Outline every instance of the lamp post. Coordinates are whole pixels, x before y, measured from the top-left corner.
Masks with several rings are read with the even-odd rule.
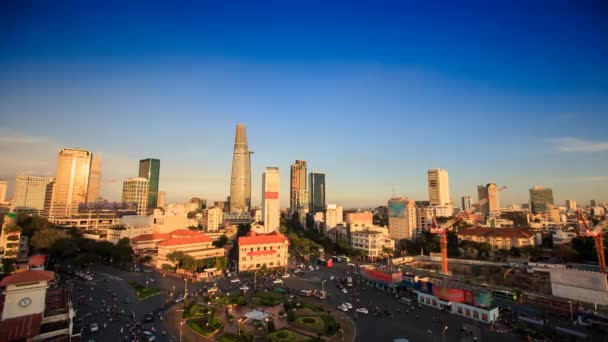
[[[442,338],[443,342],[445,342],[445,333],[447,329],[448,331],[448,326],[446,325],[443,330],[442,333]]]
[[[182,340],[182,327],[184,323],[183,318],[183,309],[179,309],[175,311],[178,312],[182,312],[182,316],[181,314],[180,319],[179,338],[179,341],[181,342]]]
[[[324,283],[328,280],[326,279],[321,282],[322,288],[322,295],[324,299],[325,297]]]

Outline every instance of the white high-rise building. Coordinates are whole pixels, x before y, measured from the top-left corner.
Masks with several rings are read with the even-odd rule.
[[[221,208],[216,207],[212,208],[203,210],[203,226],[206,232],[210,232],[217,231],[221,225],[223,220],[223,212]]]
[[[79,205],[86,202],[91,164],[92,157],[92,153],[88,151],[79,149],[66,148],[59,152],[56,175],[49,210],[49,218],[55,218],[70,217],[78,212]]]
[[[18,175],[16,178],[16,183],[12,207],[14,211],[21,212],[29,212],[39,214],[44,210],[44,206],[47,193],[47,186],[53,181],[53,177],[32,176],[26,175]]]
[[[428,179],[428,185],[429,197],[430,205],[441,206],[447,205],[451,205],[448,174],[448,171],[444,169],[432,169],[427,171]]]
[[[277,230],[280,226],[280,204],[279,200],[280,186],[280,172],[278,167],[267,167],[263,174],[262,204],[262,215],[266,231],[271,232]]]
[[[343,207],[339,205],[333,204],[328,204],[326,208],[325,221],[325,229],[331,229],[335,227],[344,221],[343,216]]]
[[[135,203],[137,206],[137,215],[145,215],[147,210],[148,192],[149,184],[148,179],[141,177],[133,177],[135,178],[130,178],[124,181],[123,184],[122,203]]]
[[[6,180],[0,179],[0,204],[4,204],[6,201],[6,195],[7,191],[8,183]]]

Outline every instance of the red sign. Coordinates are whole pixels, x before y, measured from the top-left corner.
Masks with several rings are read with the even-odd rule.
[[[279,197],[279,193],[277,192],[265,192],[265,199],[278,199]]]

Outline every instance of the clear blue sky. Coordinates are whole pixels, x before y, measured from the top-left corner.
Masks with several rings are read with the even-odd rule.
[[[552,187],[558,203],[570,198],[586,203],[592,198],[607,201],[608,187],[608,5],[601,1],[315,1],[311,0],[251,1],[23,1],[1,1],[0,7],[0,176],[13,182],[16,173],[55,174],[57,151],[62,147],[83,147],[103,155],[102,196],[119,200],[123,179],[137,175],[137,160],[147,157],[161,158],[161,188],[172,202],[196,196],[218,201],[228,194],[235,123],[245,123],[252,151],[253,203],[259,203],[263,167],[279,166],[282,173],[282,204],[287,204],[289,165],[296,159],[308,160],[309,169],[327,172],[327,200],[350,206],[383,205],[393,192],[419,200],[427,200],[426,169],[444,167],[450,172],[451,195],[457,205],[462,194],[476,195],[476,185],[491,182],[509,186],[502,194],[502,204],[527,201],[529,188],[536,184]]]

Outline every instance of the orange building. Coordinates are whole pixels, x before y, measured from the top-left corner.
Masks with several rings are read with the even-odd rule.
[[[276,231],[265,234],[260,234],[250,230],[249,234],[238,239],[239,256],[238,271],[253,271],[265,267],[269,269],[283,267],[287,266],[289,256],[288,251],[289,241],[284,235]]]

